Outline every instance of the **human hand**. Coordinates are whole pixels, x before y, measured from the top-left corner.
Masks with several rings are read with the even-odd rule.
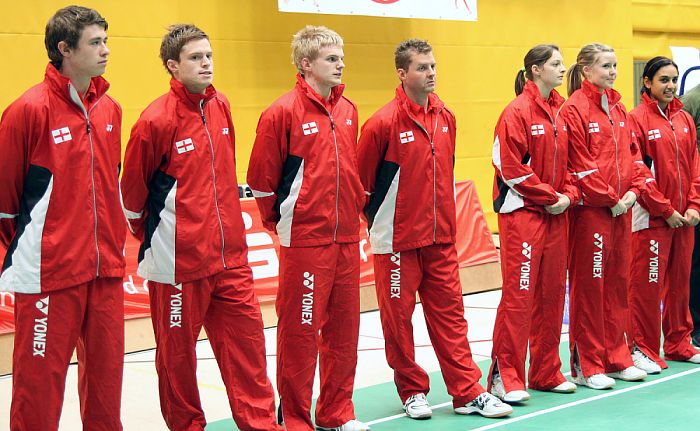
[[[686,210],[685,215],[686,224],[690,226],[697,226],[700,221],[700,214],[697,210],[690,208]]]
[[[554,204],[545,206],[545,210],[550,214],[554,215],[558,215],[564,212],[571,204],[570,200],[567,196],[557,192],[558,202]]]

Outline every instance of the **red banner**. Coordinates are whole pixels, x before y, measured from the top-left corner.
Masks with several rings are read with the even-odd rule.
[[[457,183],[457,245],[460,267],[498,261],[498,254],[491,237],[472,181]],[[254,199],[242,199],[241,204],[246,230],[246,238],[249,248],[248,258],[253,271],[256,292],[260,302],[274,302],[277,288],[277,278],[279,270],[279,243],[277,237],[263,228]],[[126,319],[149,316],[148,283],[136,274],[139,243],[132,236],[128,236],[125,248],[127,262],[126,275],[124,281]],[[373,285],[373,266],[371,248],[368,241],[366,224],[362,222],[360,246],[361,266],[360,285]],[[14,294],[0,291],[0,334],[14,332],[13,317]],[[4,250],[1,250],[0,255],[4,256]]]

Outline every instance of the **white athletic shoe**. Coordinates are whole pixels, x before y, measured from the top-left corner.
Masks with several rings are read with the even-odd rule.
[[[422,393],[418,393],[409,397],[404,404],[404,409],[408,417],[415,419],[429,419],[432,415],[432,411],[428,401],[426,395]]]
[[[625,381],[639,381],[644,379],[647,377],[647,373],[643,370],[634,366],[632,366],[618,372],[608,373],[607,372],[607,376],[613,378]]]
[[[501,402],[498,398],[487,392],[483,392],[473,400],[463,406],[455,407],[454,409],[455,413],[465,415],[475,413],[477,413],[487,418],[497,418],[506,416],[511,414],[513,411],[512,407],[505,403]]]
[[[688,360],[687,358],[687,362],[690,362],[696,364],[700,364],[700,353],[697,353],[691,357]]]
[[[577,388],[575,384],[569,381],[565,381],[549,390],[550,392],[559,393],[571,393],[575,392]]]
[[[635,367],[636,367],[644,371],[648,374],[659,374],[661,371],[661,367],[653,360],[647,356],[639,349],[634,349],[632,353],[632,357]]]
[[[604,374],[595,374],[585,378],[579,370],[578,375],[573,378],[573,382],[578,385],[582,386],[586,386],[592,389],[600,390],[612,388],[615,384],[615,380],[609,377]]]
[[[530,394],[523,390],[518,390],[506,392],[501,376],[499,374],[495,374],[492,379],[491,394],[497,397],[503,401],[507,403],[520,403],[526,401],[530,399]]]
[[[338,427],[331,428],[327,428],[318,426],[316,426],[316,431],[369,431],[370,429],[369,425],[363,423],[354,419]]]

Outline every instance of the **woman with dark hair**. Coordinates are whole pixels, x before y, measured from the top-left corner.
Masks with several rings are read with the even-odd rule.
[[[627,381],[643,380],[647,374],[634,366],[625,339],[628,322],[627,294],[631,259],[631,214],[626,212],[635,202],[644,186],[643,165],[636,148],[632,145],[626,110],[620,101],[621,97],[613,88],[617,73],[617,60],[614,50],[609,46],[589,43],[580,50],[576,63],[568,71],[568,90],[570,97],[561,109],[568,130],[570,166],[577,176],[582,198],[571,212],[569,268],[570,296],[570,342],[573,383],[596,389],[607,389],[615,385],[615,378]]]
[[[689,280],[694,239],[693,227],[700,221],[700,162],[696,145],[696,130],[692,117],[681,109],[684,105],[675,97],[679,72],[676,64],[668,58],[659,56],[648,61],[643,72],[642,103],[629,113],[633,139],[639,148],[644,161],[651,172],[646,189],[633,209],[632,224],[632,242],[633,256],[629,297],[631,324],[630,342],[635,366],[651,374],[657,374],[668,365],[659,356],[661,329],[663,322],[664,358],[671,360],[700,363],[700,353],[691,345],[690,336],[693,326],[688,306],[689,296]],[[663,314],[659,311],[663,300]]]
[[[493,149],[493,163],[495,170],[493,197],[495,210],[498,214],[503,288],[495,324],[489,390],[508,404],[527,401],[531,397],[525,390],[525,362],[529,343],[530,351],[529,388],[566,393],[575,391],[576,387],[562,375],[558,351],[563,313],[566,277],[567,219],[564,213],[571,203],[579,201],[579,194],[567,172],[567,131],[558,113],[564,100],[554,89],[561,85],[566,70],[559,48],[554,45],[538,45],[531,49],[524,58],[524,68],[517,73],[515,85],[516,98],[505,108],[496,125]]]

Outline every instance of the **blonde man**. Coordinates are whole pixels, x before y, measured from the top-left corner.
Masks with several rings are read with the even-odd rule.
[[[305,431],[314,429],[310,414],[312,391],[317,359],[320,355],[321,392],[316,405],[316,430],[360,431],[370,428],[355,419],[352,395],[357,356],[357,342],[359,329],[359,214],[364,198],[355,160],[357,133],[357,110],[354,104],[342,95],[344,87],[341,82],[344,66],[343,40],[338,34],[324,27],[307,26],[294,36],[292,44],[292,59],[299,72],[295,88],[278,99],[261,115],[249,166],[248,181],[256,198],[265,227],[278,234],[280,243],[280,281],[276,306],[279,319],[277,384],[281,400],[282,419],[288,430]]]

